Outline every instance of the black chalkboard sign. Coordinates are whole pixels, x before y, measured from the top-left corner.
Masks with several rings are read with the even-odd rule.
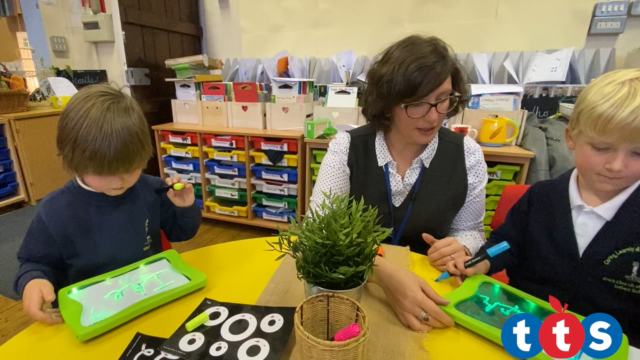
[[[98,84],[103,83],[108,83],[108,79],[106,70],[73,70],[72,73],[73,75],[71,80],[74,85],[78,90],[86,86]]]

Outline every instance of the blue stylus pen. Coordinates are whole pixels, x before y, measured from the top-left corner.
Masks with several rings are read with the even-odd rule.
[[[482,254],[477,255],[471,259],[470,259],[464,263],[464,268],[469,268],[483,261],[494,257],[510,248],[509,244],[505,241],[504,241],[486,250],[486,252]],[[445,272],[435,280],[437,282],[451,278],[449,272]]]

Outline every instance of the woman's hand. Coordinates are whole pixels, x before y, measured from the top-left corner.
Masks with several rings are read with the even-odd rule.
[[[183,182],[177,174],[175,178],[166,178],[165,180],[166,184],[170,186],[174,185],[179,183],[185,186],[182,189],[177,191],[173,189],[168,190],[167,196],[172,203],[178,207],[188,207],[192,205],[195,201],[195,197],[193,187],[193,185],[189,183]]]
[[[428,234],[422,234],[423,240],[429,244],[430,248],[427,253],[428,258],[431,265],[440,271],[444,272],[447,268],[447,263],[460,258],[464,258],[471,255],[468,251],[465,246],[461,244],[454,238],[449,237],[439,240]]]
[[[422,279],[405,268],[391,264],[383,258],[378,256],[371,281],[381,287],[385,294],[389,303],[395,312],[402,324],[416,331],[428,331],[434,328],[450,327],[454,325],[454,321],[441,310],[437,305],[447,305],[449,301],[441,297]],[[426,322],[421,322],[418,318],[423,311],[430,316]]]

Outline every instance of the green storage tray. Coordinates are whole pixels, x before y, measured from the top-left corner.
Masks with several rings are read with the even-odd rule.
[[[194,191],[194,195],[197,196],[202,196],[202,186],[200,185],[194,185],[193,187]]]
[[[485,214],[483,222],[484,225],[490,225],[492,221],[495,214],[495,211],[486,211]]]
[[[500,199],[500,196],[488,196],[485,201],[485,210],[496,210]]]
[[[224,199],[240,201],[247,202],[247,194],[246,190],[242,189],[236,189],[211,185],[207,186],[207,191],[214,197]]]
[[[509,185],[513,185],[517,184],[513,181],[494,180],[496,181],[490,181],[486,186],[486,194],[489,195],[501,195],[504,190],[505,187]]]
[[[297,198],[293,198],[284,196],[273,195],[262,193],[254,192],[251,196],[256,199],[256,203],[260,205],[271,207],[288,208],[286,209],[296,210],[298,201]]]
[[[315,181],[313,182],[317,181],[317,176],[313,175],[312,177],[312,181]]]
[[[500,164],[488,169],[488,176],[490,180],[512,180],[517,172],[520,171],[521,167],[516,165],[508,165]]]
[[[484,226],[484,231],[486,240],[487,239],[489,239],[490,235],[492,232],[493,231],[490,226]]]
[[[325,150],[312,150],[312,153],[317,163],[321,163],[322,162],[324,157],[327,153],[327,151]]]
[[[317,176],[319,173],[320,168],[320,164],[310,164],[310,167],[313,171],[313,175]]]

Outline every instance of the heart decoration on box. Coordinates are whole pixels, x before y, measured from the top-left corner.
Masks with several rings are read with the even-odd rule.
[[[286,114],[289,112],[289,107],[282,107],[282,111]]]
[[[248,106],[242,106],[242,110],[245,112],[247,112],[248,108]]]
[[[337,119],[339,115],[339,112],[335,111],[331,113],[333,114],[332,115],[334,119]]]

